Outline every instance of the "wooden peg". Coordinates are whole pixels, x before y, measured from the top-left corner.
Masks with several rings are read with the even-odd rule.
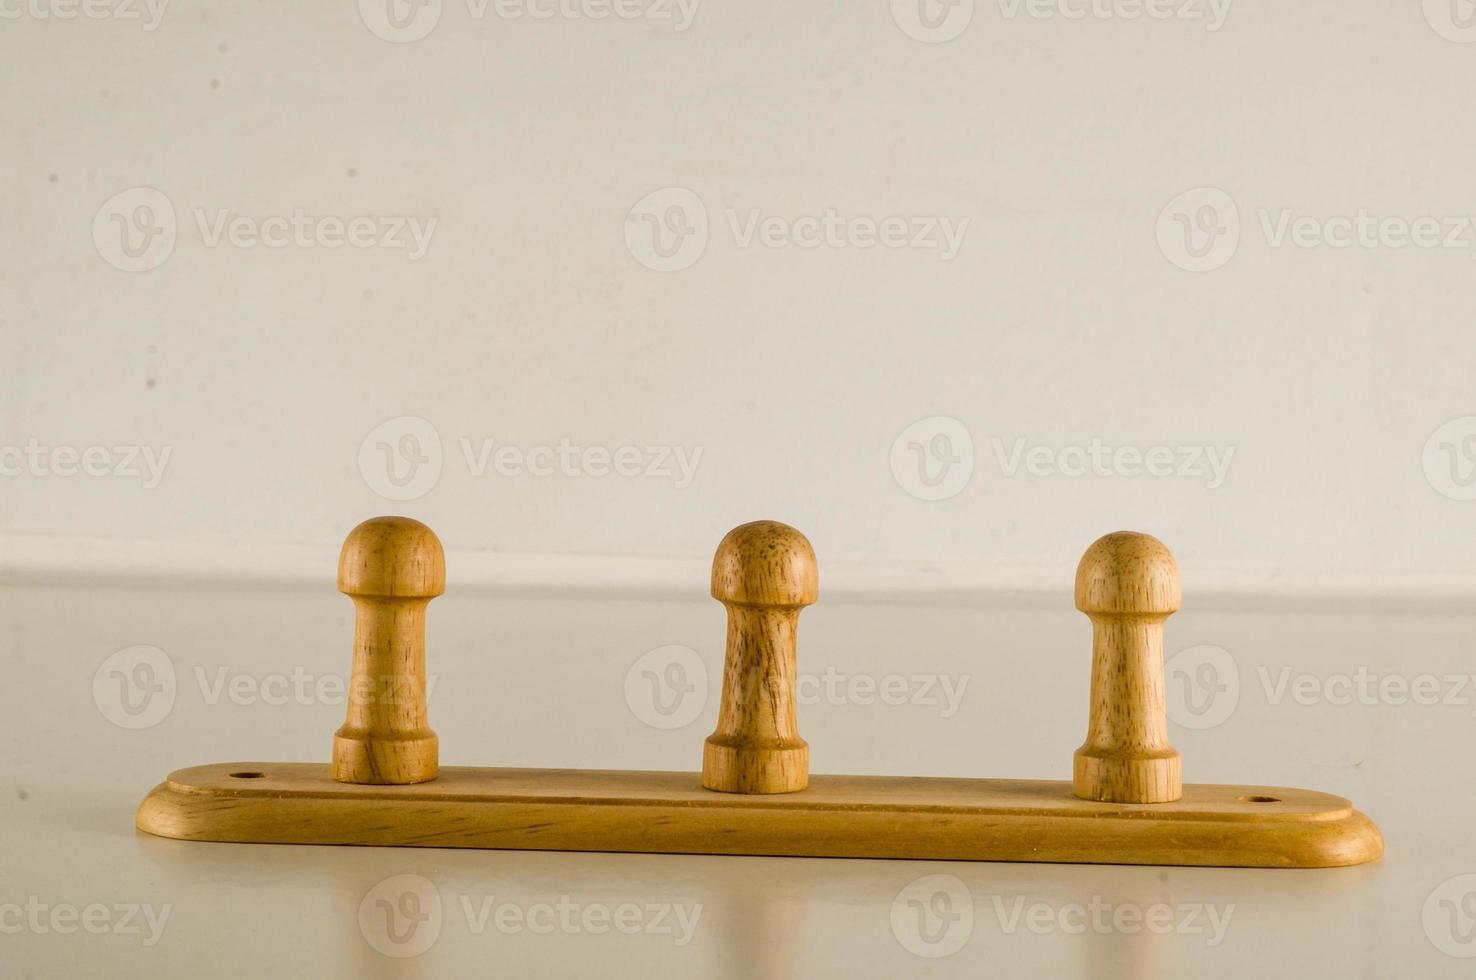
[[[1075,582],[1075,606],[1091,618],[1093,625],[1093,652],[1089,725],[1086,740],[1074,755],[1073,794],[1082,799],[1123,803],[1159,803],[1179,800],[1182,794],[1180,754],[1168,743],[1163,660],[1163,622],[1181,606],[1179,572],[1172,554],[1158,539],[1146,534],[1119,531],[1102,537],[1087,550],[1078,566]]]
[[[444,552],[436,535],[422,523],[403,517],[379,517],[363,522],[350,533],[341,550],[337,587],[355,603],[355,640],[346,722],[335,734],[333,749],[333,778],[341,782],[361,784],[412,784],[436,779],[438,771],[438,738],[428,725],[425,689],[424,628],[428,600],[445,592]]]
[[[800,610],[818,598],[818,572],[814,551],[805,536],[793,528],[775,521],[758,521],[733,528],[719,544],[713,563],[710,593],[727,607],[728,621],[722,697],[716,731],[705,741],[701,782],[705,788],[729,793],[766,794],[800,791],[808,785],[808,745],[798,734],[796,710],[796,633]]]

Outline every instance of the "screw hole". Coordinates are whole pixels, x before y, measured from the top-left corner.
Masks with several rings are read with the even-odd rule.
[[[1280,798],[1260,795],[1249,795],[1247,796],[1241,796],[1237,798],[1239,802],[1254,803],[1277,803],[1282,802]]]
[[[235,772],[229,774],[231,778],[246,779],[256,779],[265,777],[265,773],[253,771],[246,771],[244,772]]]

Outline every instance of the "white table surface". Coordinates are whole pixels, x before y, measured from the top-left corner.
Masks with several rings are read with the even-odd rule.
[[[1382,862],[1344,870],[1282,871],[198,844],[151,838],[132,827],[137,801],[173,768],[220,761],[325,761],[343,709],[332,697],[292,691],[291,678],[343,677],[348,665],[351,602],[332,591],[242,591],[211,583],[133,588],[10,584],[0,589],[0,651],[9,674],[0,696],[9,748],[0,781],[0,973],[7,977],[317,976],[1050,977],[1471,977],[1476,960],[1476,876],[1476,852],[1472,690],[1442,679],[1441,704],[1398,703],[1396,680],[1371,704],[1277,689],[1281,676],[1406,678],[1471,674],[1474,615],[1329,608],[1189,607],[1168,622],[1169,653],[1208,644],[1224,649],[1240,680],[1233,711],[1213,728],[1172,727],[1188,781],[1303,786],[1346,795],[1382,826],[1388,847]],[[694,770],[713,720],[723,632],[721,606],[697,592],[683,600],[447,594],[430,607],[431,714],[445,764]],[[799,642],[802,674],[905,678],[910,704],[878,704],[864,695],[814,698],[800,710],[815,772],[1065,778],[1084,730],[1090,632],[1066,594],[1058,602],[978,605],[824,601],[805,612]],[[670,731],[648,725],[626,697],[626,674],[645,652],[667,645],[689,646],[713,683],[694,720]],[[108,686],[118,651],[142,645],[162,650],[176,681],[171,708],[145,728],[124,728]],[[408,883],[436,915],[389,938],[381,899]],[[910,679],[926,675],[965,685],[953,713]]]

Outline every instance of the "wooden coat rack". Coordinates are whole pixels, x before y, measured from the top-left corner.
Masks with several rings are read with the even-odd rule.
[[[1178,569],[1167,547],[1148,534],[1107,534],[1088,549],[1076,571],[1075,604],[1093,623],[1091,694],[1086,740],[1075,754],[1071,781],[809,775],[808,746],[799,733],[795,704],[798,615],[818,597],[818,566],[809,542],[798,530],[770,520],[741,525],[724,538],[714,559],[711,592],[729,611],[724,676],[716,730],[704,742],[701,773],[443,767],[426,711],[424,629],[427,606],[446,586],[442,546],[431,529],[409,518],[383,517],[364,522],[349,535],[341,554],[337,581],[356,608],[351,694],[346,719],[333,738],[332,764],[227,763],[173,771],[138,807],[136,826],[153,835],[194,841],[1257,867],[1334,867],[1376,860],[1384,849],[1379,829],[1342,797],[1306,790],[1255,786],[1182,784],[1180,756],[1168,742],[1162,651],[1164,621],[1181,605]]]

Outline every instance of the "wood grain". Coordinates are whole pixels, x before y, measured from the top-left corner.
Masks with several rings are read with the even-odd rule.
[[[1178,568],[1169,550],[1152,535],[1120,531],[1101,538],[1088,549],[1079,563],[1075,583],[1075,605],[1092,619],[1093,631],[1091,687],[1087,736],[1073,761],[1073,791],[1082,799],[1123,803],[1162,803],[1179,799],[1182,791],[1180,754],[1169,743],[1165,704],[1163,657],[1163,623],[1181,605]]]
[[[795,697],[798,612],[818,597],[814,550],[797,530],[768,520],[740,526],[725,536],[714,559],[711,586],[729,612],[725,672],[717,729],[705,742],[702,773],[438,767],[436,735],[428,728],[425,705],[424,619],[427,602],[445,589],[441,544],[427,527],[405,518],[378,518],[355,528],[342,550],[338,583],[356,604],[353,676],[378,691],[386,677],[398,679],[393,699],[350,697],[347,720],[334,739],[333,764],[239,763],[180,770],[146,796],[136,815],[137,828],[158,836],[205,841],[1257,867],[1332,867],[1376,860],[1384,850],[1379,829],[1341,797],[1304,790],[1245,786],[1182,786],[1164,712],[1162,626],[1180,602],[1177,568],[1166,547],[1146,534],[1108,534],[1089,549],[1077,570],[1076,603],[1093,621],[1092,691],[1087,739],[1076,755],[1072,782],[808,775],[808,747],[798,732]]]
[[[425,690],[425,619],[428,600],[445,592],[444,549],[435,534],[422,523],[404,517],[380,517],[363,522],[350,533],[341,551],[338,576],[339,590],[351,596],[355,605],[355,632],[346,721],[335,733],[332,756],[334,777],[343,782],[369,784],[406,784],[436,779],[438,764],[438,740],[428,723]]]
[[[802,607],[815,601],[818,594],[818,569],[813,549],[803,533],[776,521],[760,521],[737,526],[722,539],[714,557],[710,593],[725,604],[728,615],[724,675],[717,727],[704,743],[701,785],[715,791],[744,794],[789,793],[804,789],[808,781],[808,745],[799,734],[796,710],[798,616]]]
[[[1066,782],[816,775],[806,790],[781,795],[712,793],[694,773],[444,767],[434,783],[404,786],[371,786],[335,782],[326,764],[232,763],[179,770],[147,796],[136,815],[139,829],[159,836],[201,841],[891,858],[1288,868],[1334,867],[1376,860],[1384,849],[1379,829],[1341,797],[1304,790],[1268,787],[1188,785],[1175,803],[1127,805],[1081,800]]]

